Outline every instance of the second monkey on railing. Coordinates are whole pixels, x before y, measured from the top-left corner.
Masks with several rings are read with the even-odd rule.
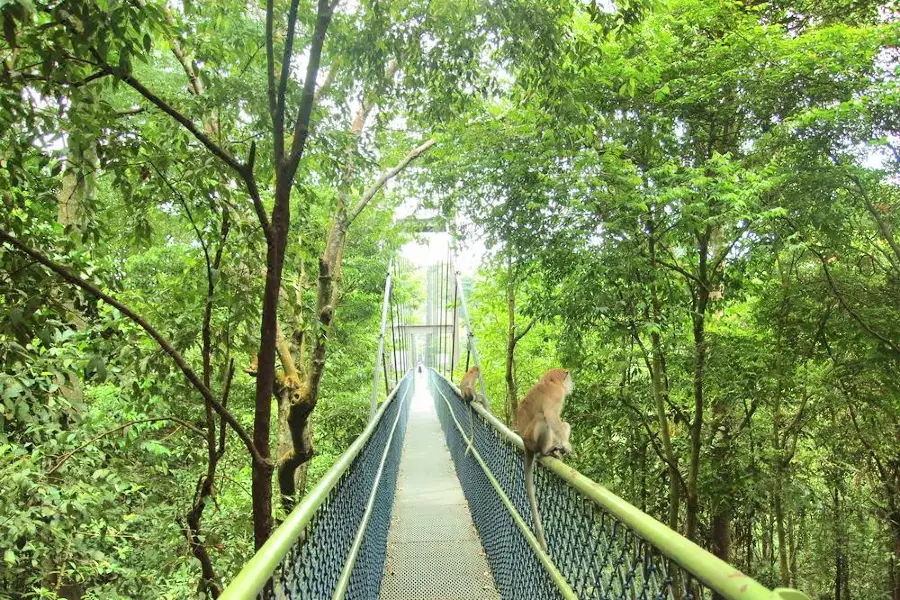
[[[472,406],[472,402],[477,402],[483,406],[486,411],[490,412],[490,406],[486,398],[477,392],[475,386],[478,379],[481,375],[479,366],[472,366],[464,375],[459,385],[461,396],[469,406],[470,420],[470,441],[466,451],[467,456],[475,442],[475,433],[474,416]]]
[[[526,492],[530,506],[535,530],[535,536],[546,553],[548,549],[534,492],[533,477],[535,461],[541,454],[557,458],[572,451],[569,441],[571,428],[569,424],[561,420],[560,416],[566,396],[572,392],[573,383],[568,370],[558,368],[547,371],[540,380],[525,396],[516,411],[516,428],[523,441],[524,447],[524,475]]]

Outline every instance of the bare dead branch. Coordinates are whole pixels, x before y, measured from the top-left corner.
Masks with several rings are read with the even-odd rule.
[[[435,138],[431,138],[411,151],[394,167],[383,173],[364,193],[360,199],[349,213],[348,221],[351,223],[355,220],[369,202],[387,182],[401,172],[414,160],[429,150],[429,149],[438,142]]]

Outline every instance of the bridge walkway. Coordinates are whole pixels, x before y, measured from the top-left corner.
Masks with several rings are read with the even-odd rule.
[[[382,600],[500,600],[497,590],[466,500],[452,462],[438,418],[432,393],[428,388],[426,374],[417,374],[415,393],[412,398],[400,464],[400,469],[387,543],[387,554],[380,596]]]

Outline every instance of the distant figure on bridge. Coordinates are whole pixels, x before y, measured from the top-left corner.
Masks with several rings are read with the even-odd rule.
[[[417,372],[419,373],[423,373],[423,364],[421,360],[420,360],[417,365]]]

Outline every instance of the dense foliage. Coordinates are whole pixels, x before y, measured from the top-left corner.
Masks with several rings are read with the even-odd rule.
[[[679,0],[657,7],[624,31],[577,9],[562,20],[552,61],[521,61],[512,66],[516,79],[506,99],[483,104],[492,118],[458,131],[452,149],[428,175],[434,195],[446,208],[470,215],[485,233],[495,259],[483,267],[475,285],[475,307],[495,409],[507,416],[543,369],[559,362],[573,370],[577,389],[564,414],[573,425],[574,465],[769,586],[795,586],[818,598],[900,598],[900,273],[898,159],[897,21],[888,8],[856,3],[764,4]]]
[[[455,224],[460,242],[483,234],[491,251],[472,290],[472,307],[494,410],[509,420],[521,396],[545,368],[562,364],[573,370],[577,388],[563,416],[573,424],[575,466],[770,586],[792,585],[817,598],[900,598],[900,243],[895,232],[900,216],[896,15],[889,6],[848,0],[758,3],[703,0],[603,3],[557,0],[486,2],[271,0],[265,3],[92,0],[0,1],[0,432],[0,598],[214,598],[283,515],[364,426],[387,261],[411,235],[393,218],[396,205],[417,193]],[[398,298],[409,301],[422,282],[399,281]]]

